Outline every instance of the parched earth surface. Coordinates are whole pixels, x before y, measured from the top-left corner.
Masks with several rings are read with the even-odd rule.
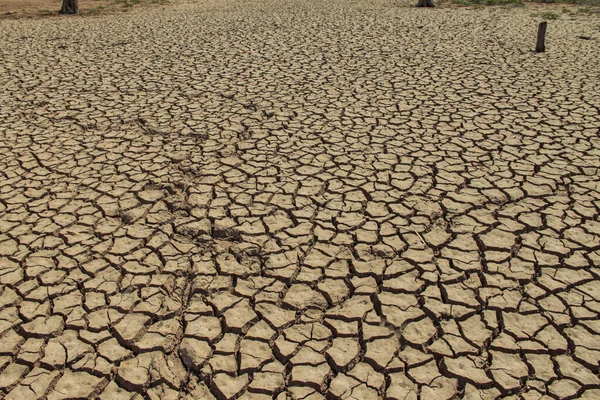
[[[359,399],[599,399],[600,321],[600,56],[598,16],[564,16],[549,24],[547,54],[532,54],[537,22],[528,9],[413,9],[408,3],[365,1],[222,1],[189,3],[102,17],[0,22],[0,390],[0,399]]]

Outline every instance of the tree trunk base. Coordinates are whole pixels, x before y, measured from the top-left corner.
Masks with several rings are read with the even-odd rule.
[[[78,14],[78,0],[63,0],[61,9],[58,14]]]

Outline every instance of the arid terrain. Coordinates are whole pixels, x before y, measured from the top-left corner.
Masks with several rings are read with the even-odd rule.
[[[337,399],[380,400],[600,399],[600,13],[566,11],[548,23],[547,53],[533,53],[541,6],[416,9],[411,2],[354,0],[211,0],[199,2],[178,2],[105,15],[0,20],[0,399]]]
[[[0,0],[0,21],[3,19],[44,18],[58,16],[62,4],[62,0]],[[169,3],[169,0],[78,0],[79,14],[82,16],[87,16],[104,15],[117,13],[128,12],[136,8],[151,7],[155,7]],[[173,0],[177,2],[186,0]]]

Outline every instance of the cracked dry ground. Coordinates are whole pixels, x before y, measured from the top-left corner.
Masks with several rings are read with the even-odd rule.
[[[600,399],[600,280],[600,140],[600,47],[576,37],[598,22],[585,16],[551,22],[547,54],[530,54],[536,23],[526,10],[415,9],[395,3],[299,1],[181,4],[115,16],[1,22],[0,117],[0,397],[8,399],[338,399]]]

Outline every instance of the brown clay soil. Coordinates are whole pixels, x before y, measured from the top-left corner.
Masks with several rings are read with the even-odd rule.
[[[0,0],[0,19],[14,19],[29,18],[27,19],[57,16],[62,4],[62,0]],[[131,11],[133,7],[139,8],[145,6],[163,4],[169,0],[130,0],[78,0],[80,14],[85,16],[121,12],[126,12]]]
[[[548,24],[547,53],[532,54],[538,21],[530,8],[457,8],[415,9],[407,2],[358,0],[211,0],[135,8],[131,12],[87,17],[0,20],[0,398],[11,399],[396,399],[599,399],[600,321],[600,19],[597,14],[564,15]]]
[[[52,10],[56,11],[60,9],[61,0],[3,0],[0,4],[0,15],[4,14],[31,13],[36,13],[42,10]]]

